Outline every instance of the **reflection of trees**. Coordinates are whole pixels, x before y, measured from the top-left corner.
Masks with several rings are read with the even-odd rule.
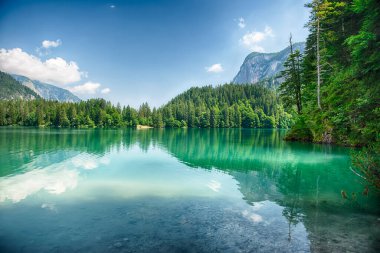
[[[282,141],[284,131],[240,129],[151,129],[138,131],[133,129],[117,130],[99,130],[29,129],[15,130],[10,128],[0,131],[0,142],[7,144],[0,147],[0,154],[8,154],[7,157],[1,158],[6,164],[5,168],[11,170],[29,162],[40,154],[59,151],[76,151],[99,155],[106,153],[113,149],[127,149],[136,144],[146,152],[150,146],[160,146],[177,158],[188,165],[207,169],[214,168],[228,172],[238,180],[240,189],[248,202],[257,201],[264,199],[282,200],[282,196],[294,196],[299,195],[301,203],[315,199],[316,185],[316,179],[320,176],[319,185],[321,190],[319,198],[327,200],[336,199],[337,194],[344,188],[347,192],[360,191],[355,188],[358,178],[351,176],[350,171],[335,169],[348,167],[348,160],[343,156],[339,157],[341,150],[332,151],[328,146],[306,144],[286,143]],[[327,156],[338,155],[336,159],[327,162]],[[1,175],[9,174],[10,172],[3,169]],[[301,175],[297,176],[297,171],[302,171]],[[300,185],[296,190],[293,185]]]
[[[295,226],[296,225],[301,221],[302,217],[302,213],[299,207],[300,194],[300,190],[301,170],[297,167],[295,177],[291,177],[292,181],[294,181],[291,185],[292,189],[290,190],[289,194],[285,195],[285,197],[282,204],[284,207],[282,214],[288,221],[288,228],[289,232],[288,239],[290,242],[291,238],[291,225]]]
[[[114,148],[118,150],[122,149],[128,149],[133,145],[138,144],[141,150],[147,151],[150,145],[155,144],[155,140],[162,134],[162,131],[137,131],[133,129],[127,129],[123,130],[117,129],[112,130],[96,129],[79,130],[67,129],[45,129],[23,128],[5,128],[0,131],[0,143],[5,144],[0,146],[0,154],[5,156],[0,158],[3,166],[0,172],[0,176],[4,176],[13,173],[13,170],[19,168],[23,165],[31,162],[39,155],[53,152],[64,151],[61,153],[71,152],[75,151],[98,155],[104,155]],[[69,154],[62,155],[62,159],[67,159]]]
[[[260,189],[268,191],[274,195],[269,198],[276,201],[284,201],[283,205],[288,206],[288,202],[293,203],[295,198],[299,198],[300,204],[316,206],[316,194],[318,186],[320,190],[318,198],[331,204],[338,204],[341,188],[349,192],[358,192],[362,190],[360,182],[349,170],[349,161],[346,150],[342,148],[323,145],[316,145],[300,143],[288,143],[281,141],[284,135],[282,131],[240,129],[175,129],[173,130],[161,130],[165,133],[160,135],[153,134],[153,138],[170,153],[181,161],[191,166],[208,169],[213,168],[225,171],[234,176],[238,181],[242,192],[249,201],[259,201],[268,198],[257,199],[267,194],[262,191],[259,195]],[[280,199],[286,195],[290,200]],[[275,189],[269,190],[270,186]]]
[[[241,129],[151,129],[138,131],[133,129],[117,130],[110,130],[28,129],[15,130],[10,128],[0,131],[0,142],[7,144],[0,146],[0,154],[8,154],[0,159],[6,164],[5,168],[17,168],[29,162],[40,154],[59,151],[76,151],[99,155],[106,153],[113,149],[127,149],[136,144],[146,152],[150,146],[160,146],[177,158],[188,165],[207,169],[214,168],[225,171],[234,176],[239,182],[240,189],[248,201],[256,201],[266,195],[274,200],[280,200],[282,196],[291,196],[299,194],[301,203],[315,199],[316,185],[316,179],[320,176],[319,185],[321,190],[319,198],[327,200],[335,199],[337,194],[344,188],[347,192],[360,191],[355,188],[358,179],[348,170],[335,169],[348,167],[349,162],[339,149],[333,152],[329,146],[289,143],[282,142],[284,131]],[[325,159],[333,155],[337,155],[336,159],[329,161]],[[2,170],[2,175],[10,173]],[[298,177],[297,171],[303,171]],[[296,191],[293,185],[299,185]],[[264,193],[271,188],[270,193]]]
[[[0,171],[0,177],[12,173],[12,169],[18,169],[21,165],[31,162],[38,155],[49,152],[66,151],[76,151],[99,155],[103,155],[113,149],[128,149],[136,145],[146,153],[150,147],[159,146],[182,162],[191,166],[206,169],[216,168],[229,174],[238,182],[238,186],[247,203],[270,200],[284,207],[283,214],[289,224],[289,239],[291,239],[292,227],[301,222],[305,225],[311,237],[318,239],[322,233],[332,237],[336,236],[335,226],[326,226],[321,229],[321,225],[327,222],[341,222],[358,209],[363,213],[370,212],[379,215],[378,198],[372,194],[367,198],[357,193],[357,200],[342,200],[340,192],[343,188],[347,193],[361,192],[363,188],[358,178],[349,171],[349,160],[345,150],[328,146],[297,143],[286,143],[282,141],[284,131],[240,129],[151,129],[138,131],[133,129],[117,130],[61,130],[48,129],[44,130],[28,129],[17,130],[3,129],[0,133],[0,143],[6,144],[0,146],[0,154],[8,154],[1,158],[2,169]],[[315,247],[321,247],[325,241],[321,240]],[[331,212],[335,215],[331,221]]]
[[[227,129],[216,131],[212,129],[208,130],[190,129],[186,131],[176,130],[165,133],[158,142],[181,161],[189,165],[208,169],[215,168],[224,171],[232,176],[237,180],[239,188],[247,203],[269,200],[275,202],[283,207],[283,216],[287,219],[289,227],[289,240],[292,239],[293,228],[301,221],[306,228],[312,241],[311,249],[317,251],[334,251],[347,247],[343,238],[332,243],[331,239],[347,235],[345,224],[350,216],[360,209],[364,216],[354,219],[350,219],[350,226],[359,226],[363,223],[369,223],[367,213],[379,214],[378,196],[365,197],[361,196],[354,200],[341,200],[340,192],[343,188],[348,192],[360,192],[363,188],[357,177],[350,172],[348,157],[345,150],[341,148],[328,146],[297,143],[285,143],[281,141],[283,134],[278,131]],[[360,244],[360,240],[354,239],[364,234],[357,230],[349,233],[351,243]],[[375,230],[374,234],[379,234]]]
[[[110,151],[111,148],[121,146],[124,139],[129,140],[126,138],[127,132],[119,130],[88,130],[46,129],[37,129],[29,128],[15,129],[9,128],[0,130],[0,143],[6,144],[0,146],[0,154],[8,154],[6,158],[1,158],[6,165],[2,166],[8,170],[2,169],[0,175],[1,176],[11,173],[13,169],[16,169],[25,164],[29,163],[39,155],[51,152],[64,151],[77,151],[100,155]]]
[[[348,168],[349,162],[343,150],[338,148],[333,152],[329,146],[293,143],[286,143],[282,141],[285,132],[277,131],[238,129],[204,130],[194,129],[180,130],[166,131],[164,135],[158,136],[158,143],[181,161],[192,166],[209,169],[214,168],[226,171],[237,177],[241,188],[249,193],[253,191],[252,187],[269,188],[264,185],[249,186],[245,187],[244,184],[251,184],[259,179],[259,184],[269,181],[284,195],[295,194],[294,185],[301,184],[296,191],[307,199],[314,197],[316,177],[321,176],[320,188],[329,189],[335,194],[350,183],[355,184],[354,179],[349,172],[337,168]],[[338,177],[344,177],[348,182],[338,181]],[[236,172],[247,172],[241,175]],[[325,198],[332,197],[325,194]]]
[[[213,167],[224,170],[251,170],[258,166],[259,159],[266,159],[270,160],[273,153],[272,147],[276,147],[278,151],[282,151],[281,147],[286,144],[280,140],[283,138],[282,133],[278,131],[262,130],[253,131],[249,129],[187,129],[185,130],[180,129],[174,130],[166,131],[162,139],[159,139],[159,143],[180,160],[191,166],[201,167],[209,169]],[[260,152],[260,157],[255,156]]]

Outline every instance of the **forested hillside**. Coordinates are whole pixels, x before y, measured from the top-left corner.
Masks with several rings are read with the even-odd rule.
[[[62,102],[39,99],[31,101],[15,100],[0,101],[0,125],[40,126],[84,128],[103,127],[115,127],[128,126],[122,118],[126,112],[126,108],[122,108],[119,106],[115,106],[103,99],[91,99],[86,101],[82,101],[78,103],[68,102]]]
[[[354,1],[322,0],[315,0],[306,6],[311,10],[308,25],[310,33],[307,39],[305,53],[302,57],[297,50],[288,58],[286,71],[282,72],[286,80],[280,88],[282,98],[290,108],[300,105],[299,116],[297,122],[287,138],[295,140],[300,139],[326,143],[336,143],[346,145],[365,145],[379,141],[380,128],[380,2],[376,0]]]
[[[114,106],[102,99],[93,99],[76,103],[62,103],[43,100],[27,101],[13,100],[0,102],[0,125],[48,126],[59,127],[131,127],[139,124],[157,127],[236,127],[259,128],[287,128],[293,123],[292,115],[286,113],[274,91],[255,85],[241,85],[228,84],[216,87],[208,86],[200,88],[192,88],[173,99],[163,107],[152,110],[147,103],[142,104],[137,110],[131,107]]]
[[[17,81],[10,75],[6,73],[0,71],[0,100],[5,99],[25,99],[27,100],[32,99],[39,98],[39,94],[38,96],[34,91],[27,87],[26,87]]]
[[[285,112],[275,92],[258,85],[246,85],[226,84],[224,85],[215,87],[209,86],[199,88],[199,87],[192,88],[176,97],[161,109],[165,125],[180,125],[192,127],[240,127],[285,128],[290,126],[292,122],[292,116]]]

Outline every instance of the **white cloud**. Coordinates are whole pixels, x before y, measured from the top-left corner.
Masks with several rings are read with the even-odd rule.
[[[213,66],[207,67],[205,68],[207,72],[218,73],[223,71],[223,68],[221,64],[219,63],[215,64],[211,65]]]
[[[264,48],[258,45],[255,45],[255,44],[251,46],[250,49],[251,50],[255,52],[262,52],[260,53],[265,52]]]
[[[0,49],[0,70],[12,74],[16,74],[25,76],[33,80],[54,84],[63,85],[81,80],[83,73],[79,71],[78,65],[73,61],[68,62],[60,57],[52,58],[43,61],[39,58],[33,55],[31,55],[23,51],[19,48],[15,48],[13,49]]]
[[[271,27],[267,26],[266,26],[264,30],[264,32],[267,36],[274,37],[273,31]]]
[[[242,17],[238,19],[239,23],[238,24],[239,27],[243,29],[243,27],[244,29],[246,25],[245,22],[244,17],[243,19]]]
[[[59,40],[53,41],[45,40],[41,42],[42,46],[37,48],[36,47],[36,52],[37,52],[39,56],[45,56],[49,54],[50,52],[50,48],[55,48],[61,45],[62,44],[61,40],[57,39]]]
[[[101,90],[102,95],[103,94],[107,94],[111,91],[110,88],[105,88]]]
[[[249,32],[245,34],[242,39],[242,43],[248,46],[250,46],[252,44],[260,42],[265,38],[265,34],[261,32]]]
[[[244,35],[240,41],[243,45],[251,50],[259,52],[264,52],[264,48],[262,46],[258,45],[260,43],[267,39],[269,37],[274,37],[273,31],[270,26],[266,26],[263,32],[259,32],[255,31],[253,32],[248,32]]]
[[[54,41],[44,40],[42,43],[42,47],[47,49],[48,48],[55,47],[53,48],[60,46],[62,44],[61,40],[57,39],[59,40]]]
[[[116,7],[115,5],[110,5],[110,9],[111,7],[112,9]]]
[[[95,83],[90,81],[88,82],[87,82],[82,85],[80,85],[69,88],[67,89],[70,91],[77,94],[95,94],[98,89],[101,85],[100,83]]]

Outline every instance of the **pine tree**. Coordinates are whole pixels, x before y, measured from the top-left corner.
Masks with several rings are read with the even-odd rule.
[[[299,50],[293,51],[292,36],[291,34],[289,40],[291,52],[284,64],[284,69],[279,76],[285,79],[279,88],[280,95],[285,105],[290,108],[295,104],[297,109],[298,114],[302,114],[302,95],[301,68],[302,56]]]

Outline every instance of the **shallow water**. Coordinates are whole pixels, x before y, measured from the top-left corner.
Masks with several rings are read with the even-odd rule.
[[[320,145],[282,142],[285,131],[279,130],[218,129],[138,130],[66,130],[14,128],[0,128],[0,252],[380,252],[380,216],[379,195],[370,189],[368,197],[362,194],[366,184],[350,171],[349,149]],[[347,193],[348,199],[341,198],[342,189]]]

